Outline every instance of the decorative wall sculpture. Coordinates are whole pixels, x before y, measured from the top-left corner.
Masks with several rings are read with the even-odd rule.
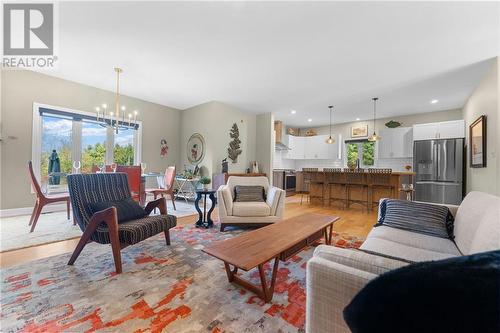
[[[243,152],[240,148],[241,141],[239,138],[239,131],[238,127],[236,123],[234,123],[230,131],[230,138],[232,139],[229,144],[228,152],[228,156],[232,161],[233,163],[237,163],[237,160],[238,156]]]

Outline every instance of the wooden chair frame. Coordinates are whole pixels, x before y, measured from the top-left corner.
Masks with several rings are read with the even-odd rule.
[[[153,194],[154,200],[156,200],[159,194],[163,199],[164,195],[170,195],[174,210],[176,210],[174,190],[174,185],[176,172],[176,168],[174,167],[168,167],[165,174],[164,179],[165,177],[165,186],[169,188],[160,188],[146,189],[146,193],[150,193]],[[172,180],[168,181],[167,177],[167,173],[170,168],[174,169],[173,170],[173,175]]]
[[[100,223],[104,222],[108,226],[112,251],[117,275],[118,274],[122,273],[121,250],[130,245],[125,243],[120,243],[118,229],[119,231],[118,224],[117,211],[115,207],[111,207],[93,214],[70,259],[67,265],[73,265],[76,260],[87,243],[91,242],[91,236],[96,230]],[[155,208],[159,208],[161,214],[163,215],[167,214],[166,202],[164,198],[160,198],[156,200],[149,202],[145,208],[147,215],[149,215]],[[170,245],[170,239],[169,228],[164,231],[167,246]]]
[[[32,161],[28,161],[28,167],[29,173],[32,185],[36,195],[36,201],[28,226],[31,226],[30,233],[34,231],[39,218],[42,212],[43,207],[46,205],[59,202],[66,202],[67,215],[67,219],[70,220],[70,198],[69,194],[65,195],[56,196],[52,196],[44,194],[35,176],[33,169]],[[76,221],[74,219],[73,224],[76,225]]]

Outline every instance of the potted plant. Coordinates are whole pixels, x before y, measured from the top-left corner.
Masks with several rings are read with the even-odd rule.
[[[211,179],[209,177],[203,176],[202,176],[199,181],[203,186],[204,191],[209,189],[209,184],[211,183]]]

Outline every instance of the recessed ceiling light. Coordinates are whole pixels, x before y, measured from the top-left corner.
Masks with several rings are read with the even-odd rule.
[[[296,110],[291,110],[291,114],[296,114]]]
[[[437,99],[434,99],[430,101],[431,104],[435,104],[439,102],[438,101]]]
[[[310,118],[306,121],[311,122],[312,122],[312,119]]]
[[[360,119],[361,118],[356,118],[356,121],[359,121]]]

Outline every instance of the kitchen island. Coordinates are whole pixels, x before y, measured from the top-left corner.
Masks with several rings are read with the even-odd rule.
[[[340,204],[341,207],[349,208],[353,204],[360,204],[364,206],[369,210],[376,206],[381,198],[385,198],[406,199],[406,194],[400,191],[402,184],[412,184],[415,173],[410,171],[381,172],[381,169],[364,170],[332,169],[326,169],[317,171],[301,171],[297,172],[297,193],[309,192],[310,200],[311,204],[332,206]]]

